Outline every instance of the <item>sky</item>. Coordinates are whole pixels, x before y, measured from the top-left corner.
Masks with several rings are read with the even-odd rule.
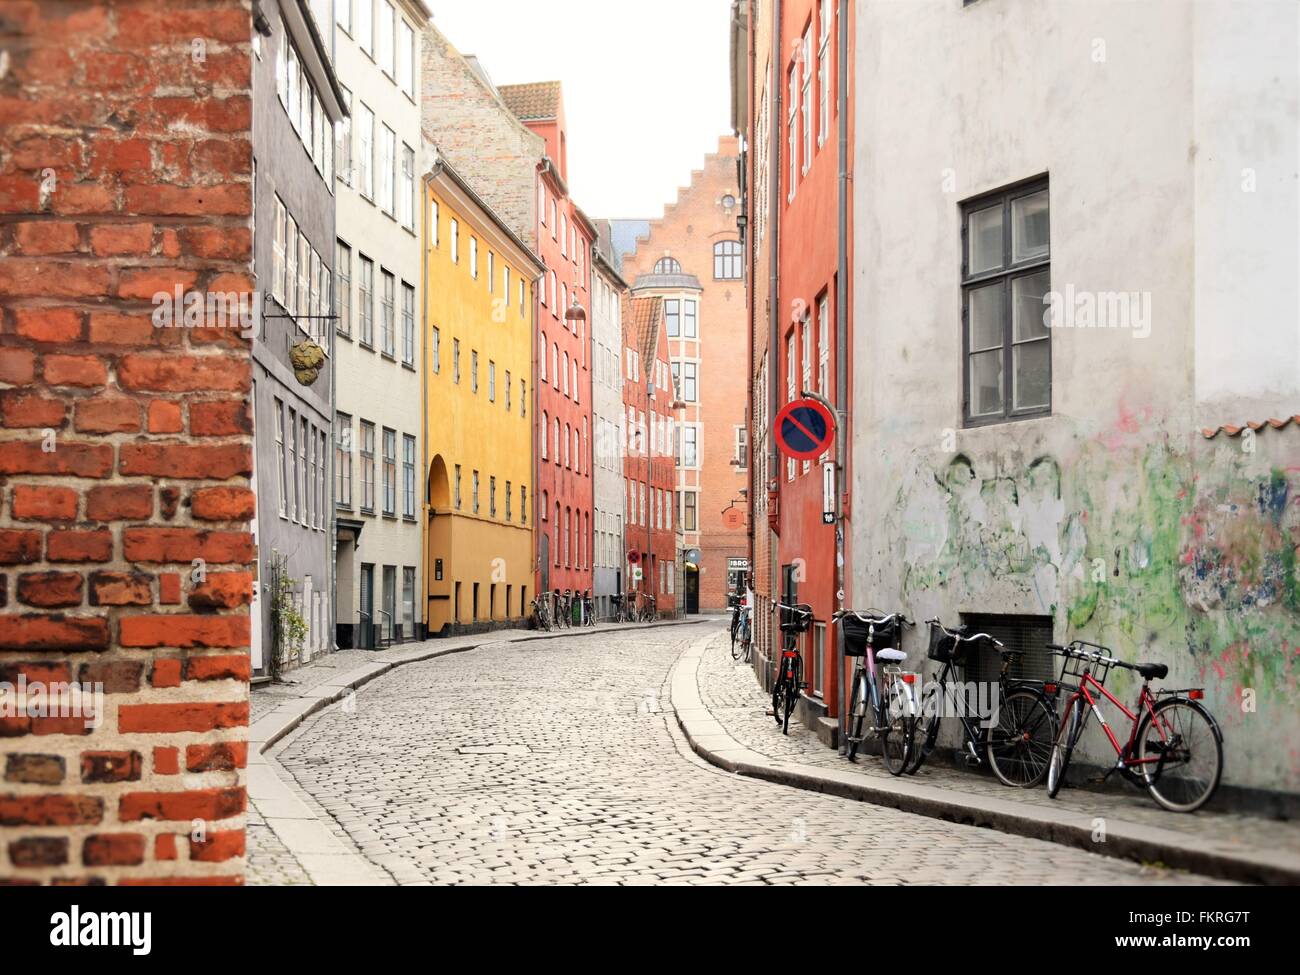
[[[730,133],[728,52],[730,0],[426,0],[435,24],[464,55],[477,55],[496,85],[560,79],[568,128],[569,173],[567,183],[576,202],[592,219],[656,218],[716,146],[718,137]]]

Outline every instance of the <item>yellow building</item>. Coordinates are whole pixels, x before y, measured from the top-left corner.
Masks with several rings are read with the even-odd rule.
[[[425,571],[429,633],[463,630],[528,617],[533,563],[533,287],[544,265],[441,158],[424,179],[425,296],[425,461],[427,473]]]

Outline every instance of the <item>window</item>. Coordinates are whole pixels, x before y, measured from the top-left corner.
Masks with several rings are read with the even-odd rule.
[[[562,256],[568,257],[568,245],[567,222],[565,215],[561,213],[559,227],[559,238]]]
[[[432,371],[436,374],[440,374],[440,329],[434,326],[431,331],[431,355]]]
[[[336,413],[335,445],[335,492],[337,507],[352,508],[352,417],[348,414]]]
[[[556,284],[556,274],[552,270],[549,274],[549,294],[550,306],[552,315],[558,319],[560,311],[557,305]]]
[[[336,243],[336,269],[335,284],[336,290],[335,301],[338,317],[336,326],[339,333],[351,337],[351,307],[352,303],[351,286],[351,249],[341,241]]]
[[[357,119],[358,145],[357,171],[359,180],[359,190],[363,197],[374,202],[374,156],[375,120],[374,113],[364,103],[360,103]],[[367,6],[363,2],[362,7]]]
[[[335,10],[336,22],[339,27],[350,34],[352,31],[351,0],[340,0],[335,6]],[[368,0],[361,0],[363,6]]]
[[[541,444],[541,454],[542,460],[548,460],[548,444],[549,438],[547,434],[549,430],[549,417],[548,412],[544,410],[542,416],[542,424],[541,428],[542,434],[540,438]]]
[[[831,325],[829,317],[829,301],[828,296],[824,294],[818,302],[817,340],[818,354],[817,379],[817,391],[824,396],[829,396],[829,379],[830,333]]]
[[[479,470],[472,470],[472,510],[476,515],[479,511]]]
[[[328,458],[328,434],[323,430],[317,430],[317,441],[318,461],[316,488],[317,492],[316,515],[316,527],[322,530],[326,528],[327,519],[326,506],[327,502]]]
[[[546,357],[545,353],[547,345],[546,333],[544,331],[540,333],[540,343],[541,353],[539,356],[539,361],[540,377],[541,381],[546,381],[547,377],[547,372]]]
[[[279,513],[281,517],[287,516],[287,509],[285,485],[286,453],[284,422],[284,406],[280,399],[274,398],[275,422],[277,493]]]
[[[697,377],[698,363],[692,362],[682,362],[681,367],[681,397],[686,402],[693,403],[698,401]]]
[[[502,271],[502,296],[503,305],[508,306],[510,298],[510,270],[509,266],[503,266]]]
[[[277,196],[275,202],[272,280],[272,296],[286,307],[286,234],[288,215],[282,200]]]
[[[698,466],[698,439],[699,429],[697,425],[685,424],[682,428],[682,466],[689,468],[694,468]]]
[[[527,391],[526,380],[521,380],[520,383],[521,390],[520,395],[520,413],[521,417],[526,417]]]
[[[518,290],[519,310],[521,315],[526,314],[526,297],[525,282],[521,279],[518,284]]]
[[[547,200],[545,187],[539,183],[538,188],[538,215],[541,226],[547,226],[546,213],[546,204]]]
[[[714,248],[714,278],[718,280],[737,280],[742,278],[743,261],[740,241],[728,240],[715,243]]]
[[[521,524],[527,525],[528,520],[527,497],[527,487],[521,484],[520,491],[520,504]]]
[[[556,238],[557,223],[556,214],[556,200],[552,198],[550,201],[550,225],[553,239]]]
[[[788,96],[787,101],[787,154],[789,162],[788,191],[788,199],[793,200],[796,190],[798,167],[798,109],[799,79],[798,61],[796,57],[788,70],[787,81]]]
[[[399,218],[402,226],[414,232],[415,186],[415,157],[414,150],[403,143],[401,161],[401,174],[398,205],[399,209]]]
[[[403,282],[402,287],[402,361],[408,365],[414,365],[415,291],[413,286]]]
[[[564,428],[563,455],[563,465],[567,468],[571,468],[572,459],[570,452],[570,425],[565,423]]]
[[[374,50],[373,0],[358,0],[358,10],[356,38],[359,46],[373,57]]]
[[[361,420],[361,441],[360,450],[362,470],[362,481],[361,510],[373,513],[375,502],[375,428],[372,422]]]
[[[658,274],[678,274],[682,272],[681,264],[675,258],[669,257],[665,257],[658,260],[654,266],[653,273]]]
[[[430,199],[430,206],[429,235],[431,246],[435,248],[439,247],[439,222],[440,210],[438,201],[435,199]]]
[[[507,369],[505,372],[505,410],[510,413],[512,398],[512,380],[511,371]]]
[[[488,379],[488,396],[489,402],[496,402],[496,370],[494,361],[489,360]]]
[[[459,339],[453,339],[453,382],[458,385],[460,381],[460,343]]]
[[[391,78],[395,78],[396,74],[395,63],[395,12],[391,3],[386,0],[379,0],[378,46],[379,50],[378,63],[383,71]]]
[[[415,519],[415,507],[416,485],[415,472],[416,468],[415,455],[415,438],[410,435],[403,435],[403,517],[410,519]]]
[[[673,338],[680,336],[680,299],[665,299],[663,305],[667,336]]]
[[[578,373],[578,364],[575,358],[571,365],[572,374],[571,385],[573,399],[575,403],[580,403],[580,399]]]
[[[381,350],[384,355],[393,356],[395,352],[395,325],[394,321],[395,281],[394,275],[387,271],[381,271],[381,277],[383,289],[381,299]]]
[[[471,391],[476,394],[478,390],[478,354],[477,350],[471,350]]]
[[[560,376],[560,371],[558,343],[552,343],[552,384],[555,389],[559,390]]]
[[[1048,187],[1043,181],[964,204],[963,307],[963,341],[965,356],[965,419],[968,424],[1003,420],[1051,412],[1050,334],[1045,322],[1043,298],[1050,290]]]
[[[314,506],[317,459],[315,431],[304,415],[301,422],[302,437],[300,443],[303,473],[303,501],[301,513],[301,523],[307,526],[313,526],[315,517]]]
[[[819,0],[819,52],[818,56],[819,104],[818,146],[822,147],[829,135],[829,126],[831,97],[830,86],[829,55],[833,16],[832,0]]]
[[[813,69],[811,25],[803,36],[801,52],[802,66],[802,119],[803,145],[802,172],[806,174],[811,164],[812,148],[812,121],[811,117],[812,103],[812,77]]]
[[[379,176],[379,195],[381,210],[390,215],[395,215],[395,177],[396,155],[396,134],[387,125],[381,124],[381,152]]]
[[[693,299],[683,299],[683,336],[686,338],[698,338],[697,313],[697,302]]]
[[[489,476],[489,516],[495,518],[496,516],[496,476]]]
[[[285,283],[285,309],[291,315],[296,315],[298,311],[298,269],[299,237],[296,220],[290,215],[286,215],[286,252]]]
[[[489,294],[494,291],[495,272],[494,253],[489,250],[487,256],[487,281]]]
[[[507,479],[505,487],[505,519],[508,521],[512,520],[513,488],[513,483]]]
[[[346,87],[340,86],[346,113],[337,126],[337,145],[336,149],[337,163],[336,171],[340,180],[348,186],[353,186],[355,178],[352,147],[352,116],[354,112],[351,93]],[[344,3],[339,6],[344,9],[348,4]]]
[[[366,345],[373,345],[373,306],[374,266],[372,261],[364,255],[360,255],[360,265],[361,275],[359,283],[359,341]]]
[[[563,446],[561,426],[561,419],[555,417],[554,434],[554,449],[555,455],[554,459],[557,466],[562,465],[562,456]]]
[[[454,264],[459,262],[459,229],[458,222],[454,217],[450,221],[451,249],[451,258]]]
[[[567,351],[562,354],[562,367],[560,371],[560,378],[563,392],[566,397],[569,396],[570,387],[569,374],[569,357]]]
[[[402,620],[403,636],[414,637],[415,619],[415,594],[416,568],[407,566],[403,568]]]
[[[454,468],[454,505],[458,511],[462,506],[462,493],[461,486],[462,482],[461,471],[461,465],[457,464]]]
[[[736,466],[740,469],[746,469],[748,465],[748,433],[747,428],[743,425],[738,425],[734,427],[735,433],[735,458]]]
[[[416,98],[415,85],[415,37],[413,29],[402,19],[399,24],[397,57],[398,65],[398,73],[397,80],[403,91],[412,99]]]

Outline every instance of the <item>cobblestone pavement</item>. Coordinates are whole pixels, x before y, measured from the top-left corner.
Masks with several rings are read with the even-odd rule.
[[[246,833],[247,857],[246,884],[252,886],[272,886],[311,885],[311,881],[304,869],[266,823],[250,813]]]
[[[707,632],[699,626],[495,645],[398,668],[360,689],[350,711],[336,705],[316,715],[276,754],[279,761],[369,859],[400,883],[807,884],[856,883],[1202,883],[1203,878],[1125,863],[1064,847],[729,775],[689,753],[665,698],[667,674],[680,651]],[[253,883],[260,874],[257,842],[249,859]]]
[[[1269,849],[1280,848],[1300,852],[1300,823],[1215,811],[1203,811],[1190,815],[1171,814],[1155,804],[1148,793],[1115,776],[1099,790],[1065,788],[1053,801],[1043,788],[1013,791],[981,769],[964,769],[928,762],[912,780],[968,793],[1006,798],[1051,809],[1068,809],[1096,818],[1114,817],[1130,822],[1178,831],[1193,836],[1233,841]],[[811,731],[792,719],[788,736],[781,735],[769,713],[770,697],[762,692],[750,665],[731,660],[729,636],[725,631],[714,640],[701,661],[698,680],[701,697],[719,723],[741,744],[769,758],[840,770],[855,769],[865,776],[891,779],[878,756],[864,755],[852,766],[841,754],[825,746]],[[960,734],[960,724],[954,719],[946,722],[945,735]],[[941,737],[940,746],[955,741]]]

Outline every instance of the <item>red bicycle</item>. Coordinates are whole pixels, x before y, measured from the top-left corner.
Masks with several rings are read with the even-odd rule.
[[[1203,688],[1151,691],[1149,682],[1166,677],[1168,666],[1154,663],[1132,664],[1115,659],[1107,647],[1076,640],[1067,646],[1048,644],[1049,649],[1063,658],[1059,685],[1072,690],[1058,726],[1047,773],[1048,795],[1055,798],[1064,782],[1072,754],[1089,717],[1095,713],[1118,757],[1104,778],[1116,771],[1148,790],[1157,803],[1170,811],[1191,812],[1203,806],[1216,792],[1223,770],[1222,733],[1213,716],[1198,702],[1203,698]],[[1103,686],[1107,674],[1113,666],[1136,671],[1143,679],[1135,710],[1131,712]],[[1098,704],[1103,695],[1132,722],[1127,744],[1121,745]],[[1049,683],[1048,693],[1056,693]]]

